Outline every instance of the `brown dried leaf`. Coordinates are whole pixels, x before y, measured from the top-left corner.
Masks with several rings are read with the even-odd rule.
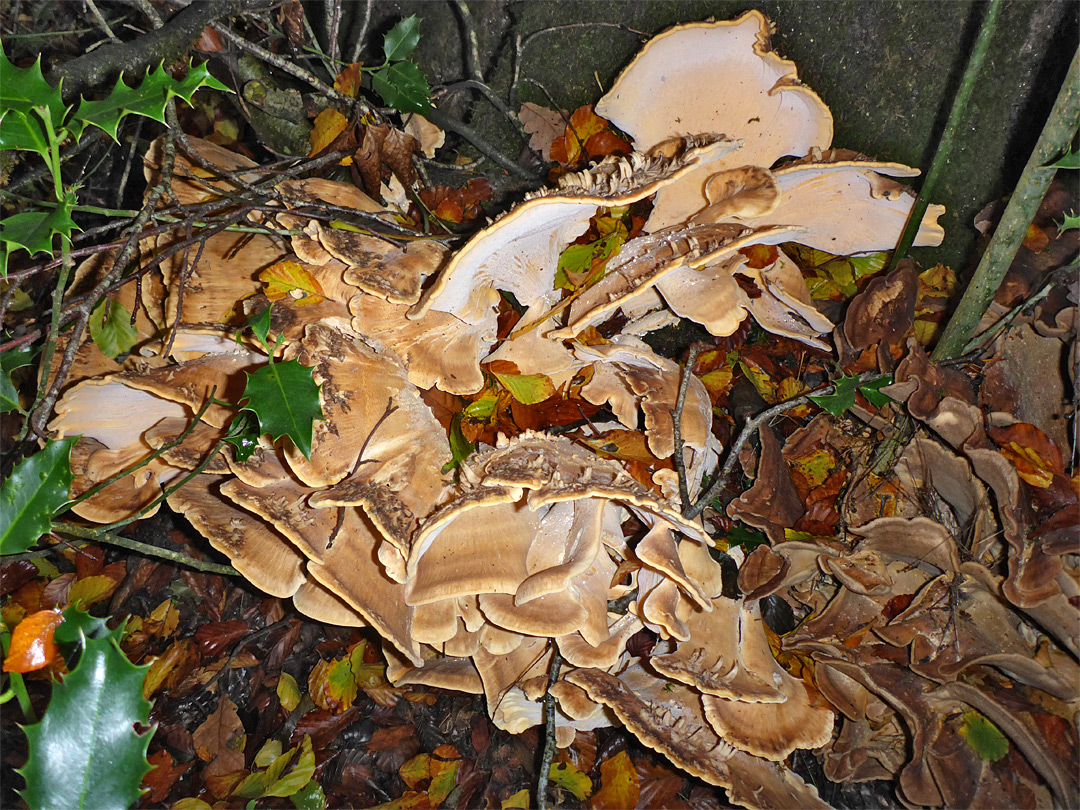
[[[218,708],[194,731],[193,740],[197,756],[208,764],[204,772],[208,776],[222,776],[229,773],[244,770],[245,763],[244,750],[246,743],[246,735],[235,705],[228,696],[223,694],[219,697]]]
[[[525,132],[530,135],[529,148],[540,154],[545,161],[551,161],[551,150],[553,142],[562,136],[566,128],[565,113],[549,109],[526,101],[521,107],[518,116]]]

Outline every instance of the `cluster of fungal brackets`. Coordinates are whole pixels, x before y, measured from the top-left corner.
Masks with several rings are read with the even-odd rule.
[[[576,731],[622,723],[643,742],[748,807],[824,807],[816,792],[783,765],[792,750],[821,746],[832,737],[834,714],[773,660],[756,601],[723,597],[720,571],[702,524],[682,518],[674,474],[660,470],[649,487],[622,466],[564,438],[530,431],[481,450],[462,464],[457,482],[441,471],[452,457],[446,431],[432,410],[430,391],[472,395],[485,384],[481,363],[505,359],[525,374],[545,374],[558,391],[588,372],[582,395],[632,430],[644,424],[650,451],[661,460],[675,453],[672,417],[681,368],[653,352],[640,337],[681,317],[698,322],[716,336],[730,335],[749,312],[764,329],[821,347],[833,325],[814,308],[797,266],[780,249],[771,267],[751,268],[743,248],[796,242],[839,255],[891,249],[904,227],[915,198],[893,179],[918,172],[831,148],[832,115],[817,95],[798,81],[795,66],[770,51],[767,20],[755,10],[735,20],[681,25],[652,38],[595,109],[634,139],[634,154],[608,159],[527,199],[453,252],[421,239],[404,247],[282,209],[276,218],[293,236],[215,234],[198,251],[174,252],[144,289],[138,324],[143,346],[120,366],[81,345],[75,375],[50,424],[57,436],[82,435],[72,457],[77,494],[171,443],[186,430],[214,387],[220,399],[238,401],[246,372],[266,363],[266,354],[221,326],[223,311],[259,290],[257,271],[282,260],[296,261],[319,282],[321,296],[275,303],[273,328],[284,336],[282,355],[313,368],[325,419],[316,423],[310,457],[266,438],[246,462],[225,450],[167,500],[254,584],[320,622],[373,627],[382,636],[392,683],[435,685],[484,695],[495,724],[516,733],[538,723],[553,649],[566,662],[552,691],[558,704],[557,741],[568,746]],[[186,439],[76,507],[82,518],[106,523],[135,513],[196,465],[227,428],[231,410],[213,404]],[[654,201],[644,234],[624,244],[602,279],[562,311],[553,281],[559,256],[600,210],[648,198]],[[681,429],[691,495],[718,457],[708,393],[692,378]],[[378,215],[384,208],[350,186],[323,180],[285,180],[275,187],[288,200],[320,199]],[[180,158],[172,188],[181,202],[201,202],[232,187]],[[511,340],[495,341],[500,290],[512,293],[527,311]],[[627,325],[608,341],[582,340],[582,332],[621,309]],[[202,156],[256,179],[254,163],[204,143]],[[939,244],[941,206],[929,206],[915,244]],[[644,627],[660,638],[649,656],[632,658],[625,641]],[[144,242],[149,256],[167,250],[174,236]],[[627,539],[621,527],[631,515],[642,529]],[[627,612],[609,612],[609,604],[631,594]]]

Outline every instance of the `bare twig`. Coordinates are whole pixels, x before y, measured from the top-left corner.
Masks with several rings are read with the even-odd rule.
[[[532,173],[505,155],[500,151],[478,132],[462,122],[447,115],[433,106],[426,116],[430,121],[445,130],[451,131],[466,139],[479,151],[508,172],[521,179],[534,183],[540,182],[540,176]]]
[[[360,31],[356,33],[354,42],[355,42],[353,50],[351,54],[350,63],[355,63],[359,61],[359,58],[366,41],[367,29],[370,21],[372,6],[372,0],[365,0],[364,14],[361,25]]]
[[[343,95],[317,77],[310,71],[298,65],[293,61],[273,53],[238,35],[226,26],[219,23],[215,23],[210,26],[233,44],[257,57],[261,60],[305,82],[314,88],[320,93],[336,101],[353,104],[355,100]]]
[[[112,30],[108,23],[102,15],[93,0],[83,0],[90,10],[97,23],[105,33],[109,40],[119,41],[119,39]]]
[[[470,10],[466,0],[452,0],[454,6],[460,15],[464,36],[464,50],[467,74],[473,81],[483,84],[484,80],[480,65],[479,47],[475,24]]]
[[[336,66],[339,61],[339,45],[338,41],[342,10],[341,5],[341,0],[326,0],[325,5],[327,17],[327,30],[329,58],[332,65]]]
[[[537,779],[536,798],[538,810],[547,810],[547,788],[550,777],[550,771],[556,745],[556,739],[555,716],[556,712],[555,699],[551,691],[558,679],[562,660],[557,646],[552,642],[552,660],[549,670],[547,683],[542,703],[545,721],[544,747]]]
[[[109,531],[65,523],[53,524],[52,531],[57,534],[75,537],[98,543],[105,543],[118,546],[150,556],[156,557],[203,572],[231,576],[240,576],[240,572],[231,566],[199,560],[184,554],[126,538]],[[29,552],[37,557],[39,552]]]

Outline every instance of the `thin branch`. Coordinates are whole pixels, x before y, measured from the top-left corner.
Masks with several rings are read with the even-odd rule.
[[[517,177],[535,184],[541,180],[540,176],[532,173],[505,155],[476,131],[462,122],[452,118],[433,106],[426,116],[430,121],[445,130],[451,131],[466,139],[479,151],[508,172]]]
[[[52,531],[60,535],[66,535],[99,543],[105,543],[125,548],[149,556],[156,557],[203,572],[231,576],[241,576],[240,572],[231,566],[199,560],[184,554],[126,538],[109,531],[65,523],[53,524]]]
[[[930,200],[934,195],[938,181],[945,167],[949,165],[955,135],[959,129],[975,86],[980,76],[981,67],[989,48],[989,44],[996,27],[997,18],[1003,4],[1001,0],[991,0],[964,73],[959,90],[954,98],[943,133],[938,144],[930,167],[909,215],[905,229],[893,253],[888,269],[889,273],[896,268],[914,242],[920,228]]]
[[[466,0],[452,0],[453,5],[459,13],[464,31],[464,49],[467,75],[475,82],[483,84],[484,80],[480,65],[479,47],[475,24],[470,10]]]
[[[689,487],[683,450],[684,446],[681,428],[687,393],[690,381],[693,376],[693,367],[702,349],[701,345],[691,345],[683,370],[674,410],[672,414],[674,441],[674,451],[673,458],[678,477],[681,508],[685,510],[690,504]]]
[[[84,0],[96,22],[106,34],[109,40],[119,42],[119,38],[115,34],[97,7],[93,0]]]
[[[550,771],[556,745],[556,738],[555,717],[556,713],[555,698],[551,691],[558,679],[562,660],[558,647],[553,642],[552,647],[552,660],[549,670],[547,683],[542,703],[545,721],[544,747],[537,779],[536,798],[538,810],[547,810],[547,789],[550,776]]]
[[[212,23],[212,28],[233,44],[257,57],[261,60],[303,81],[313,87],[320,93],[336,101],[352,104],[355,100],[343,95],[317,77],[310,71],[298,65],[293,61],[273,53],[238,35],[226,26],[219,23]]]
[[[952,314],[937,345],[931,354],[931,360],[939,361],[960,353],[992,300],[1013,260],[1056,172],[1047,165],[1069,148],[1080,124],[1080,47],[1074,53],[1069,70],[1052,110],[998,225],[957,307]]]
[[[351,56],[350,63],[356,63],[358,61],[366,40],[367,30],[370,21],[372,6],[372,0],[365,0],[364,16],[362,21],[360,30],[355,37],[355,44]]]

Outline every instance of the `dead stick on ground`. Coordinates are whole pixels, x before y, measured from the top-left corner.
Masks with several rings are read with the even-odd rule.
[[[536,799],[538,810],[547,810],[547,788],[550,776],[550,770],[556,744],[555,714],[556,710],[555,698],[551,691],[558,679],[562,660],[557,646],[554,647],[543,703],[545,722],[544,748],[537,780]]]

